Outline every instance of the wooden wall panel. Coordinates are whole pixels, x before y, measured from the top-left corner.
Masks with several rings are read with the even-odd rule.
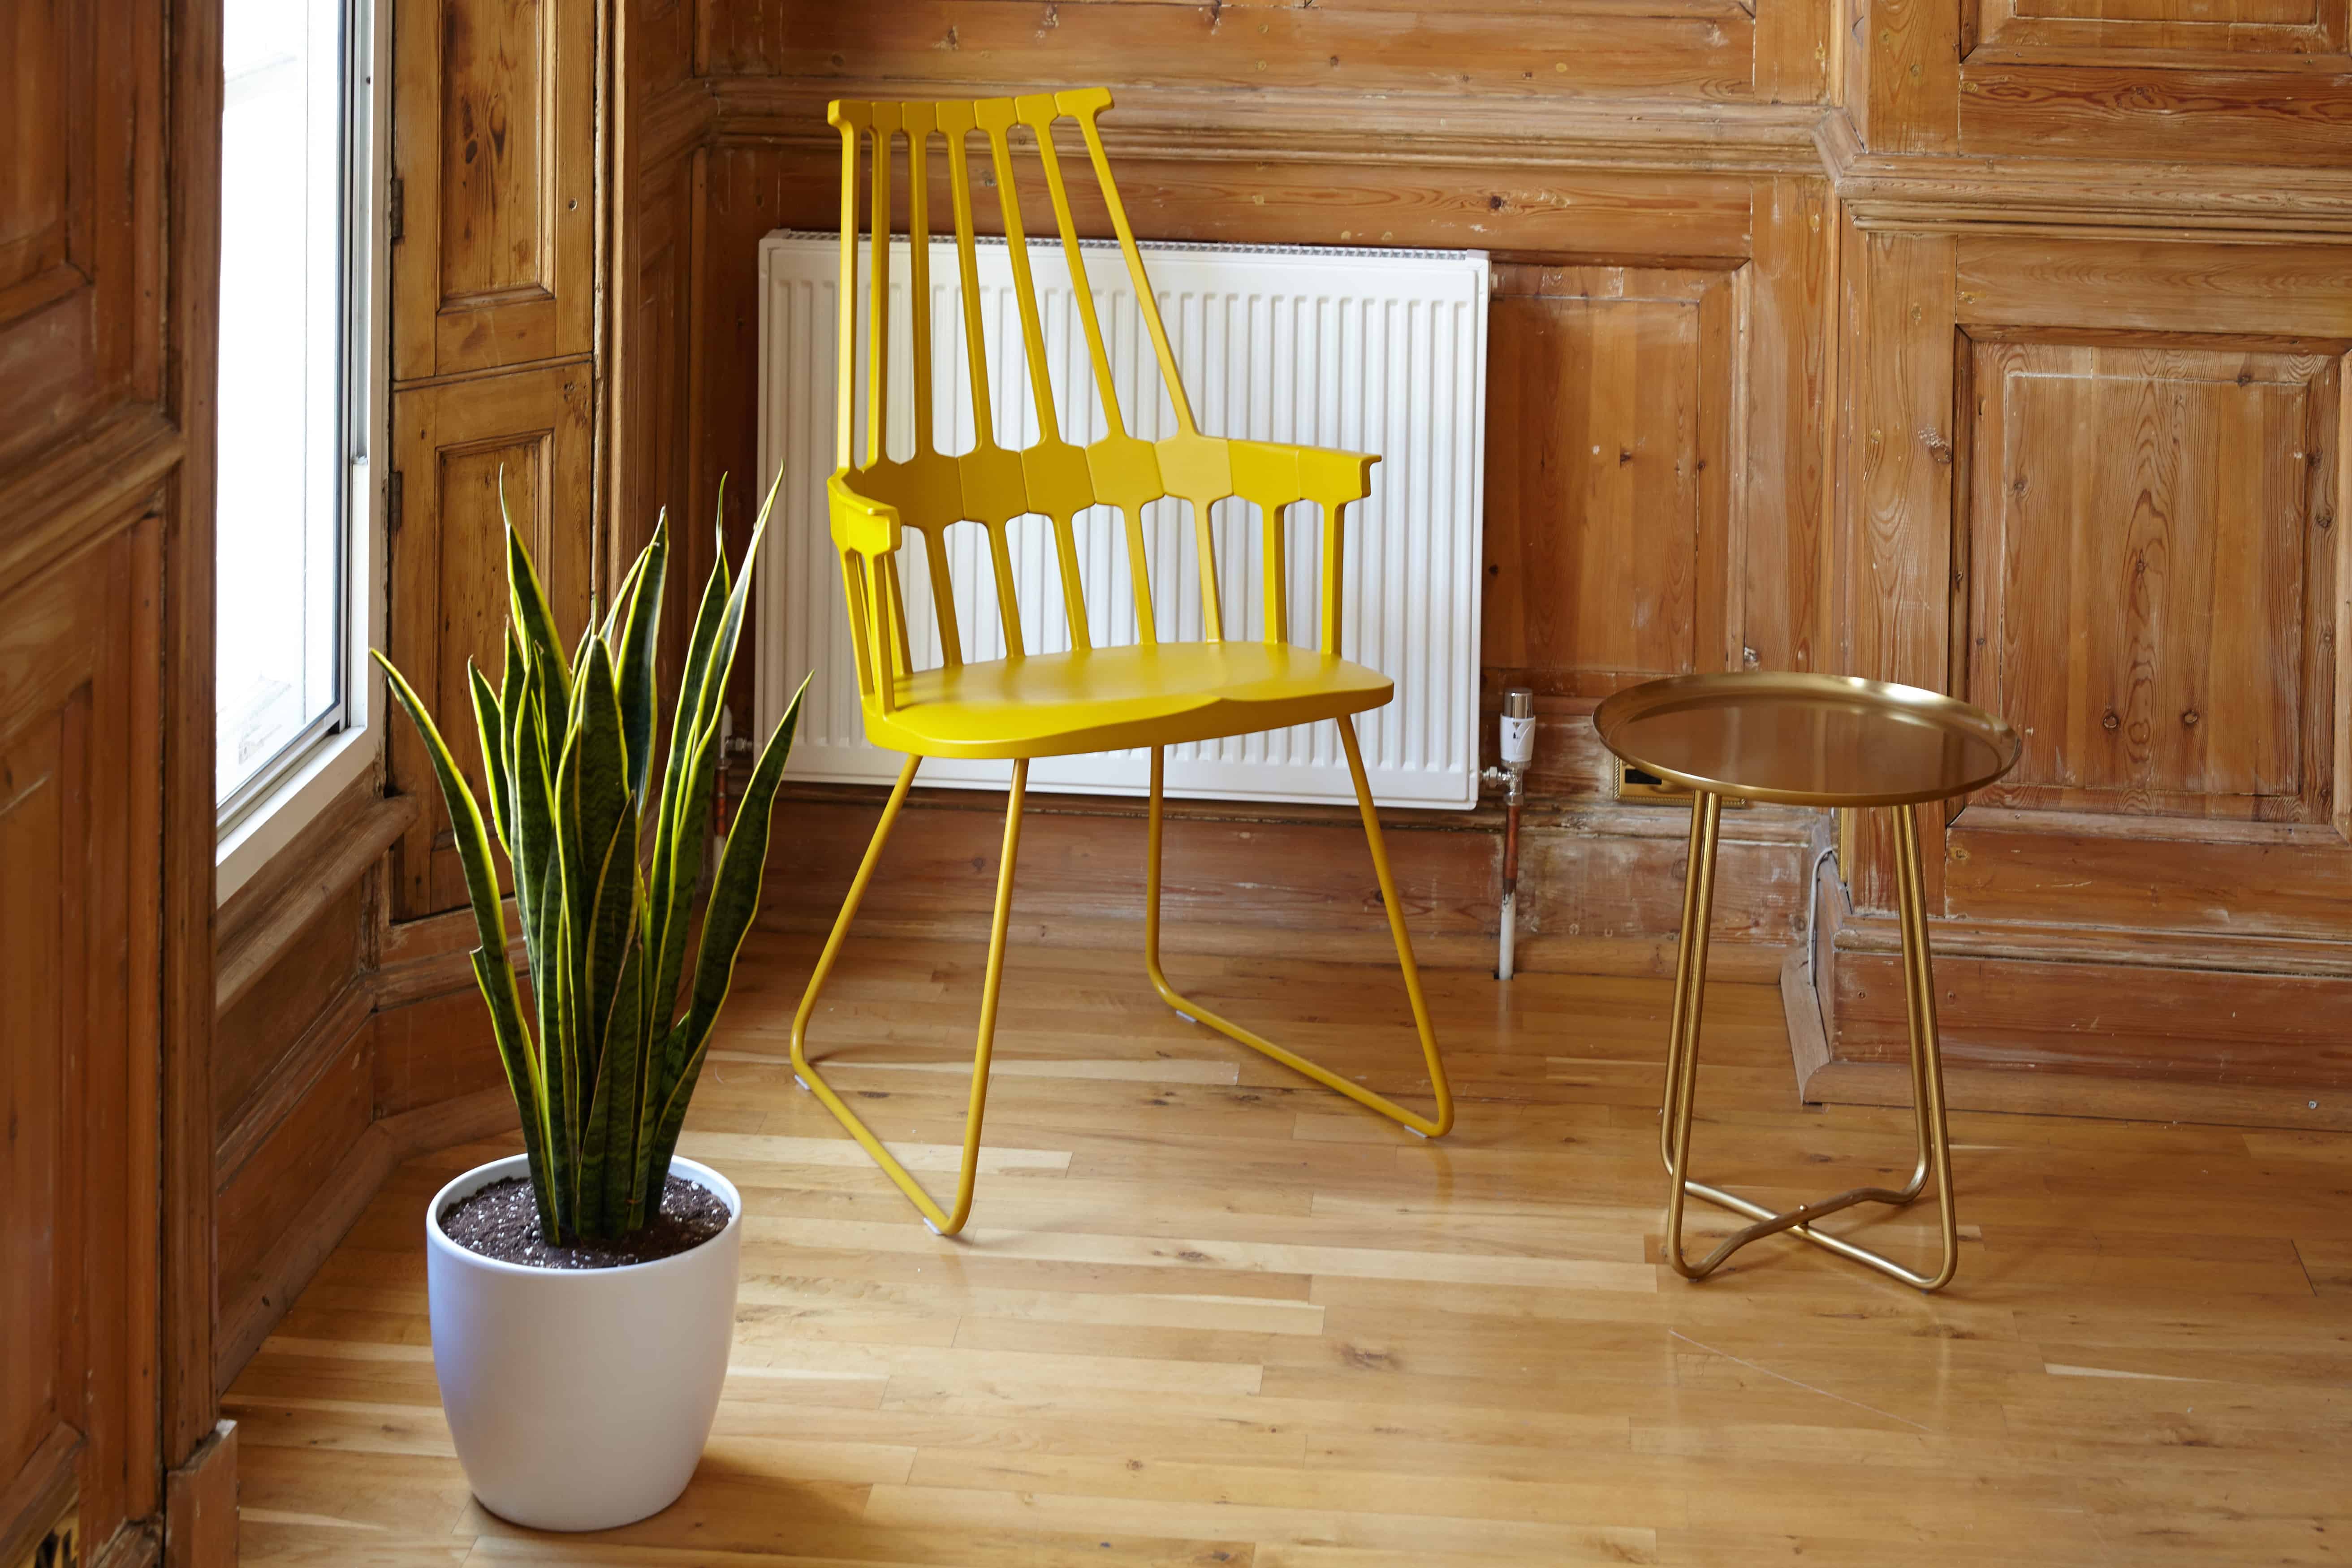
[[[2347,601],[2344,373],[2347,251],[2310,239],[2302,212],[2263,233],[2247,206],[2229,237],[2149,227],[2128,204],[2105,224],[2095,172],[2072,164],[2081,205],[2004,224],[1971,193],[1965,212],[1938,212],[1928,178],[1908,198],[1873,204],[1844,240],[1837,618],[1856,671],[1959,692],[2005,714],[2026,737],[2021,765],[2000,787],[1922,815],[1947,1051],[1984,1106],[2095,1107],[2097,1092],[1988,1087],[2021,1068],[2182,1084],[2174,1104],[2269,1121],[2322,1115],[2352,1067],[2324,1041],[2352,994],[2352,951],[2341,912],[2352,874],[2342,780],[2352,744],[2341,622]],[[1903,1039],[1887,834],[1864,820],[1840,857],[1853,900],[1820,956],[1830,1060],[1813,1075],[1834,1094],[1874,1082],[1842,1067],[1892,1061]],[[2130,71],[2134,80],[2182,79],[2154,62]]]
[[[158,631],[158,600],[138,587],[159,571],[156,528],[135,525],[100,533],[100,542],[36,577],[0,589],[0,1496],[21,1507],[68,1470],[77,1476],[85,1538],[100,1542],[157,1506],[158,1151],[154,1131],[161,1081],[157,919],[161,875],[152,847],[161,768],[159,738],[138,722]],[[0,1539],[25,1521],[0,1516]]]
[[[394,251],[393,374],[404,381],[587,353],[594,336],[596,8],[572,0],[411,0],[395,7],[393,167],[401,186],[401,235]]]
[[[2084,1074],[2105,1079],[2171,1080],[2203,1086],[2311,1088],[2352,1082],[2352,989],[2340,975],[2254,973],[2155,965],[2087,965],[2062,959],[1947,954],[1937,961],[1939,1005],[1948,1063],[1956,1068],[1986,1067],[2021,1074]],[[1836,968],[1840,1055],[1844,1060],[1898,1062],[1905,1054],[1905,1007],[1900,958],[1874,953],[1847,956]],[[2337,1095],[2322,1107],[2294,1106],[2294,1096],[2283,1096],[2265,1120],[2286,1121],[2290,1108],[2327,1113],[2294,1119],[2306,1124],[2342,1126],[2345,1118]],[[2173,1103],[2193,1109],[2198,1098],[2189,1093]]]
[[[2144,63],[2046,66],[1969,62],[1962,68],[1959,101],[1960,151],[1982,155],[2130,157],[2154,161],[2352,168],[2352,61],[2339,56],[2284,69],[2154,69]]]
[[[1600,697],[1652,677],[1720,667],[1727,584],[1730,406],[1737,396],[1730,273],[1722,271],[1514,266],[1499,271],[1491,308],[1483,658],[1495,682],[1530,685],[1546,695]]]
[[[322,1065],[271,1132],[235,1170],[224,1175],[218,1205],[218,1268],[225,1315],[240,1316],[254,1310],[253,1302],[282,1283],[269,1278],[264,1263],[318,1192],[318,1185],[368,1130],[373,1115],[371,1034],[364,1029],[344,1041],[332,1058]],[[263,1310],[283,1310],[286,1300],[268,1301]]]
[[[1971,235],[1954,240],[1958,321],[1976,335],[2041,327],[2076,334],[2095,331],[2140,335],[2189,333],[2313,340],[2315,348],[2352,338],[2352,248],[2339,244],[2245,243],[2192,237],[2081,237],[2058,245],[2034,237]]]
[[[2345,54],[2347,41],[2347,0],[1974,0],[1972,56],[1994,50],[2013,58],[2083,57],[2099,54],[2120,61],[2140,56],[2151,67],[2177,68],[2186,61],[2264,63],[2261,57],[2284,57],[2277,66],[2315,64],[2315,57]]]
[[[67,847],[88,839],[82,816],[89,782],[86,694],[79,691],[47,710],[17,714],[0,746],[0,849],[11,871],[0,909],[0,981],[12,1003],[0,1016],[0,1118],[13,1133],[0,1152],[0,1475],[19,1485],[46,1447],[77,1441],[83,1416],[76,1394],[83,1359],[75,1303],[80,1289],[79,1202],[75,1192],[83,1095],[81,1032],[89,961],[84,889]]]
[[[1728,472],[1738,477],[1728,540],[1739,596],[1738,646],[1726,648],[1728,667],[1801,670],[1825,668],[1825,605],[1828,553],[1824,547],[1833,398],[1836,234],[1835,200],[1822,179],[1777,175],[1757,182],[1752,197],[1752,264],[1741,270],[1738,342],[1742,368],[1735,382],[1744,404],[1733,424],[1743,453]]]
[[[2334,825],[2151,822],[2147,817],[2017,811],[1971,806],[1953,820],[1947,836],[1947,889],[1954,915],[2160,931],[2343,941],[2346,900],[2352,896],[2352,847]],[[2053,945],[2062,945],[2065,933],[2052,931]]]
[[[666,510],[670,515],[673,558],[663,629],[665,669],[682,668],[701,577],[677,568],[709,533],[708,519],[692,515],[687,503],[688,420],[692,394],[684,373],[692,226],[688,203],[693,187],[688,157],[682,149],[632,181],[626,205],[635,217],[622,250],[627,285],[618,292],[613,364],[614,404],[612,500],[604,580],[619,583]]]
[[[2179,346],[2127,348],[1997,341],[1978,345],[1969,694],[2015,723],[2027,739],[2021,764],[1984,802],[2078,811],[2322,821],[2332,809],[2334,574],[2326,533],[2313,522],[2332,481],[2337,395],[2334,357]]]
[[[478,989],[449,992],[404,1005],[388,1007],[377,1016],[378,1043],[373,1091],[376,1116],[388,1118],[417,1111],[465,1096],[491,1090],[505,1093],[503,1075]]]
[[[255,982],[244,996],[222,1012],[216,1025],[213,1075],[213,1101],[217,1134],[225,1137],[244,1117],[255,1095],[269,1088],[275,1074],[288,1067],[288,1054],[305,1034],[370,967],[370,927],[376,915],[364,879],[341,889],[307,926],[282,945],[268,973]]]
[[[0,470],[129,400],[152,400],[160,395],[161,314],[138,304],[142,281],[152,284],[163,250],[152,169],[133,163],[142,142],[152,146],[161,96],[157,17],[119,8],[37,3],[11,5],[0,29],[0,97],[9,134],[0,149]]]
[[[802,4],[706,5],[705,63],[713,74],[773,74],[818,79],[843,75],[989,85],[1129,80],[1141,69],[1160,82],[1259,91],[1317,90],[1358,93],[1580,94],[1656,99],[1739,100],[1752,96],[1755,16],[1732,0],[1643,0],[1546,5],[1528,0],[1475,6],[1361,5],[1206,6],[1157,2],[1053,8],[1026,0],[904,0],[888,7]]]
[[[591,514],[591,370],[584,363],[402,391],[394,398],[394,453],[404,491],[401,531],[393,541],[386,652],[436,713],[447,742],[478,793],[482,787],[465,663],[470,657],[498,680],[507,613],[504,529],[499,500],[502,478],[508,509],[527,539],[560,625],[569,634],[586,622],[594,543],[585,522]],[[403,838],[396,858],[394,919],[405,919],[464,904],[463,871],[449,843],[446,813],[422,742],[404,720],[390,728],[389,774],[394,787],[420,800],[419,819]]]

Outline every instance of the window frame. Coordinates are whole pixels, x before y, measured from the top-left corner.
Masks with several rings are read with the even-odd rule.
[[[339,528],[341,700],[286,745],[261,772],[216,806],[215,900],[225,902],[358,781],[382,772],[383,681],[367,655],[381,640],[388,465],[373,459],[389,446],[389,389],[382,370],[388,365],[390,94],[383,90],[382,66],[389,58],[390,5],[376,0],[341,0],[344,15],[341,68],[352,88],[345,110],[345,146],[341,182],[344,255],[339,327],[344,405]]]

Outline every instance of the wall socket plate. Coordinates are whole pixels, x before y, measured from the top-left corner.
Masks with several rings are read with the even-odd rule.
[[[1694,793],[1680,784],[1661,778],[1620,759],[1615,759],[1612,779],[1615,798],[1623,804],[1668,806],[1688,806]],[[1741,797],[1726,795],[1721,798],[1724,808],[1745,808],[1752,803]]]

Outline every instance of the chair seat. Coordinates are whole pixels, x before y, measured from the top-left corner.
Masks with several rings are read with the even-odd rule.
[[[1391,679],[1365,667],[1310,649],[1256,642],[1229,641],[1129,646],[1018,658],[925,670],[897,679],[894,712],[866,709],[867,737],[877,746],[925,756],[978,758],[1055,756],[1216,739],[1339,717],[1382,706],[1393,696]]]

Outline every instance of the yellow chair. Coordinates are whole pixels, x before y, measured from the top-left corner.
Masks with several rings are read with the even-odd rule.
[[[1389,679],[1339,657],[1345,508],[1368,495],[1372,456],[1206,436],[1198,430],[1097,132],[1110,93],[1094,89],[973,101],[833,103],[843,147],[837,462],[828,485],[832,538],[840,554],[867,738],[908,756],[797,1011],[791,1045],[795,1072],[942,1236],[963,1227],[972,1199],[1028,765],[1031,758],[1151,747],[1144,955],[1150,982],[1171,1006],[1427,1137],[1449,1131],[1454,1111],[1351,719],[1391,700]],[[1337,721],[1436,1102],[1433,1117],[1410,1110],[1186,999],[1167,982],[1159,955],[1164,748],[1327,720]],[[1011,784],[958,1189],[952,1209],[942,1209],[814,1069],[806,1054],[808,1024],[923,757],[1010,758]],[[1033,133],[1072,277],[1086,276],[1052,128],[1067,117],[1082,135],[1138,296],[1179,431],[1154,443],[1127,434],[1092,294],[1073,290],[1108,434],[1082,447],[1063,439],[1015,190],[1009,132],[1019,124]],[[901,134],[909,152],[910,299],[929,300],[929,155],[933,136],[945,140],[977,444],[963,455],[943,454],[933,441],[929,311],[911,310],[914,452],[903,461],[887,456],[892,162]],[[975,131],[984,136],[1003,217],[1040,441],[1017,450],[999,446],[992,427],[967,149]],[[1142,509],[1165,496],[1191,504],[1206,640],[1164,642],[1154,626]],[[1076,515],[1097,503],[1123,510],[1139,642],[1099,648],[1090,639],[1073,525]],[[1266,615],[1262,641],[1227,640],[1219,602],[1209,508],[1228,496],[1254,502],[1263,516]],[[1072,651],[1028,655],[1024,648],[1006,525],[1034,512],[1052,522]],[[961,657],[945,531],[967,520],[985,525],[1007,658],[980,664]],[[1314,649],[1290,643],[1283,512],[1299,500],[1318,504],[1322,521],[1320,631]],[[904,527],[920,532],[935,602],[942,662],[913,669],[898,559]],[[865,459],[853,460],[859,165],[866,157],[871,220]]]

